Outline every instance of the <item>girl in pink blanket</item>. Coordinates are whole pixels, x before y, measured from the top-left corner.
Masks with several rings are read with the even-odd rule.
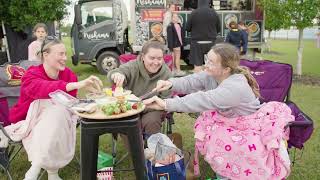
[[[195,147],[195,174],[199,174],[197,158],[198,151],[203,155],[205,159],[216,173],[230,179],[281,179],[287,177],[290,171],[290,163],[284,142],[288,137],[284,130],[287,123],[293,120],[290,109],[286,105],[276,102],[272,102],[261,105],[259,101],[259,88],[257,83],[248,70],[239,66],[240,58],[236,48],[228,44],[216,44],[207,54],[205,65],[205,71],[180,78],[174,78],[167,81],[159,81],[155,90],[160,91],[171,89],[174,91],[189,95],[162,100],[156,96],[144,101],[148,108],[170,111],[181,112],[203,112],[194,125],[195,138],[196,142]]]
[[[76,130],[76,126],[77,120],[67,108],[62,105],[54,103],[49,97],[49,93],[57,90],[61,90],[66,92],[73,96],[76,96],[77,90],[81,88],[88,88],[92,90],[96,89],[97,83],[103,84],[97,77],[93,76],[81,81],[77,82],[77,77],[70,69],[66,67],[66,49],[63,43],[59,40],[47,37],[41,46],[41,55],[43,64],[37,66],[33,66],[28,69],[21,80],[21,92],[18,102],[10,110],[9,119],[12,124],[4,128],[13,140],[22,140],[23,145],[28,155],[28,159],[32,165],[25,175],[25,180],[36,180],[42,167],[48,171],[48,180],[62,180],[58,175],[58,170],[68,164],[73,158],[75,148]]]

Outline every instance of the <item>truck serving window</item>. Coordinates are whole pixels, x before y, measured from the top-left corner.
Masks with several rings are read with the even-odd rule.
[[[92,25],[97,24],[104,21],[109,20],[113,20],[113,16],[112,1],[94,1],[90,2],[84,3],[81,5],[81,10],[82,24],[84,27],[88,27]]]

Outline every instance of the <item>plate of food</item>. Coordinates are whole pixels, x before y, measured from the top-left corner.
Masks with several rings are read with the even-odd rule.
[[[131,94],[127,96],[117,96],[115,101],[114,97],[110,98],[104,102],[98,100],[99,102],[98,108],[96,112],[90,114],[85,112],[83,113],[76,112],[76,114],[83,118],[100,120],[115,119],[131,116],[137,114],[141,112],[145,109],[145,105],[140,101],[138,97],[137,97],[132,94]]]

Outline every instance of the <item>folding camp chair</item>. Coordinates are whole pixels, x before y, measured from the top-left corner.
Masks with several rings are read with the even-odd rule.
[[[313,124],[313,120],[298,108],[298,106],[290,100],[290,90],[292,82],[293,74],[293,70],[291,64],[280,63],[267,60],[252,61],[241,59],[240,65],[248,67],[258,83],[260,88],[261,100],[263,102],[275,101],[282,102],[286,103],[292,110],[292,114],[295,118],[295,121],[289,124],[290,128],[290,135],[288,143],[289,148],[293,147],[303,149],[303,145],[310,137],[314,129]],[[295,155],[293,161],[294,164]]]
[[[0,148],[0,169],[5,172],[10,180],[13,179],[9,171],[10,164],[12,161],[20,151],[22,149],[22,145],[21,141],[13,141],[5,131],[4,127],[10,124],[8,118],[8,113],[9,107],[13,105],[17,100],[20,95],[20,83],[21,78],[25,72],[26,69],[32,65],[38,65],[40,62],[24,60],[14,64],[8,63],[0,66],[0,103],[1,107],[0,126],[0,130],[9,140],[9,144],[7,148]]]

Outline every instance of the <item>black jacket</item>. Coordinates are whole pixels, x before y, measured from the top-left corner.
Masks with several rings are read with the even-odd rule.
[[[231,29],[229,33],[228,33],[225,41],[235,46],[240,49],[241,45],[246,43],[246,39],[245,41],[242,31],[241,33],[241,30],[237,29]]]
[[[184,44],[181,44],[175,27],[173,23],[170,23],[167,28],[167,41],[168,47],[172,52],[173,48],[184,46],[182,45]],[[182,43],[184,43],[185,31],[181,25],[182,24],[178,23],[180,25],[181,29],[181,33]]]
[[[218,15],[214,9],[210,9],[208,6],[209,3],[208,0],[198,0],[198,8],[193,11],[192,12],[188,20],[186,26],[186,30],[190,32],[191,32],[191,40],[196,41],[215,41],[217,36],[217,35],[221,30],[220,20]]]

